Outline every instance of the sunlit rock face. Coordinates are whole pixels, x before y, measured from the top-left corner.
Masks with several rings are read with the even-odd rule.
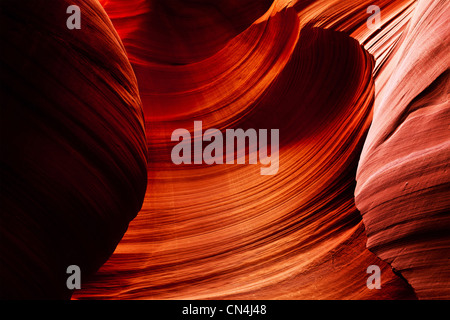
[[[65,287],[67,265],[80,265],[83,279],[103,265],[72,297],[78,299],[404,299],[449,297],[449,265],[448,126],[448,1],[382,0],[273,0],[100,0],[56,1],[51,7],[43,0],[19,7],[14,0],[1,1],[6,48],[1,55],[2,76],[1,159],[2,200],[1,247],[2,297],[71,297]],[[171,157],[173,131],[182,127],[193,133],[194,121],[202,121],[203,129],[280,129],[278,173],[264,176],[257,165],[173,164]],[[81,30],[66,29],[67,5],[79,4],[82,14]],[[381,268],[381,290],[367,288],[367,268],[374,264]],[[375,4],[381,8],[381,29],[369,28],[367,8]]]
[[[362,215],[368,238],[367,245],[370,250],[386,261],[409,282],[420,299],[450,298],[450,178],[449,170],[450,148],[449,66],[450,56],[449,44],[450,32],[448,17],[450,6],[449,1],[419,1],[412,17],[394,49],[389,61],[383,66],[385,74],[389,74],[389,78],[379,88],[374,109],[373,122],[365,143],[358,169],[356,194],[356,204]]]
[[[73,293],[66,288],[67,270],[68,265],[78,265],[81,269],[81,276],[84,281],[106,261],[127,229],[128,224],[141,208],[147,181],[147,151],[142,108],[135,77],[120,39],[99,2],[78,0],[62,1],[5,1],[0,4],[2,43],[0,59],[2,84],[1,89],[1,114],[0,118],[1,146],[0,164],[1,172],[0,276],[1,298],[53,299],[68,298]],[[81,30],[69,30],[66,25],[68,5],[78,5],[82,11]]]
[[[73,297],[80,299],[242,299],[372,299],[415,298],[414,293],[404,280],[392,272],[390,266],[365,248],[366,239],[360,214],[354,204],[355,177],[358,160],[370,122],[375,93],[374,70],[376,62],[358,41],[373,41],[365,28],[367,1],[349,7],[338,1],[317,5],[313,2],[275,2],[264,8],[251,1],[220,1],[199,1],[126,1],[101,1],[123,41],[137,78],[145,113],[149,154],[148,174],[149,182],[143,207],[109,261],[100,269],[95,278]],[[217,128],[223,132],[229,128],[280,129],[280,156],[278,174],[271,176],[260,176],[259,166],[241,165],[174,165],[171,160],[171,133],[179,127],[193,132],[193,120],[201,120],[204,128]],[[381,266],[383,290],[369,290],[366,285],[367,267],[374,264]],[[401,1],[391,8],[384,2],[382,7],[394,17],[411,3]],[[388,46],[387,35],[376,44]],[[336,21],[319,19],[333,16]],[[235,8],[227,12],[221,6]],[[217,34],[211,39],[211,29]],[[189,30],[195,37],[186,36]],[[391,23],[400,23],[395,17]]]

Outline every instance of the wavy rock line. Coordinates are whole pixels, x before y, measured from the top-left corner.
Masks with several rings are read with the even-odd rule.
[[[354,204],[355,175],[360,152],[370,123],[375,91],[373,76],[375,61],[349,33],[356,32],[361,42],[370,38],[368,31],[362,32],[367,16],[356,11],[344,17],[349,23],[326,21],[318,29],[325,2],[292,2],[288,7],[281,1],[253,11],[253,1],[240,2],[239,13],[231,25],[220,22],[231,14],[208,1],[189,5],[185,2],[127,1],[129,10],[122,11],[126,2],[115,0],[103,4],[122,38],[137,76],[145,113],[149,154],[148,176],[149,182],[143,207],[109,261],[75,298],[174,299],[220,299],[224,298],[265,299],[371,299],[414,298],[414,294],[402,279],[392,273],[389,266],[365,248],[366,239],[360,215]],[[280,128],[280,168],[277,176],[261,177],[258,167],[237,165],[172,165],[170,135],[175,128],[192,129],[194,120],[203,120],[203,128]],[[383,290],[369,290],[366,286],[366,267],[377,263],[382,269]],[[409,0],[390,6],[384,2],[392,17],[389,23],[403,25]],[[378,42],[387,47],[391,46],[388,33]],[[348,6],[336,6],[335,18],[341,10],[348,10]],[[208,34],[212,29],[216,35],[213,42]],[[326,25],[339,31],[322,29]],[[164,28],[156,25],[162,19]],[[403,9],[399,17],[393,13]],[[358,6],[364,10],[365,1]]]
[[[449,194],[450,178],[448,171],[450,152],[449,63],[450,59],[448,39],[450,35],[448,20],[449,3],[445,1],[419,1],[407,28],[398,41],[390,59],[386,64],[384,73],[389,73],[390,77],[379,90],[374,110],[374,119],[364,147],[358,169],[356,194],[356,203],[362,214],[368,238],[367,247],[386,261],[411,284],[420,299],[448,299],[450,295],[450,198]]]

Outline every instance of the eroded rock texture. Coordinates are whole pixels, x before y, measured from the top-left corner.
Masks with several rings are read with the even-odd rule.
[[[66,270],[69,265],[79,265],[83,281],[106,261],[141,207],[146,187],[146,142],[142,110],[136,80],[120,40],[109,19],[98,2],[77,0],[65,1],[5,1],[0,4],[2,44],[0,59],[2,85],[0,126],[1,134],[1,209],[0,282],[2,298],[56,299],[69,297],[73,293],[66,288]],[[69,5],[78,5],[82,12],[82,30],[69,30],[66,26],[66,10]]]
[[[11,186],[2,200],[10,208],[2,213],[2,235],[8,244],[1,257],[8,288],[18,287],[15,297],[43,291],[42,296],[70,296],[64,289],[66,264],[78,264],[90,272],[105,261],[140,207],[145,187],[145,171],[148,167],[148,185],[142,209],[110,258],[74,299],[409,299],[418,297],[433,298],[448,297],[448,172],[448,56],[447,1],[381,0],[285,0],[267,1],[245,0],[100,0],[118,35],[97,1],[77,1],[83,12],[82,31],[68,31],[65,27],[67,1],[59,1],[42,12],[39,1],[19,9],[10,1],[3,21],[10,25],[6,42],[11,44],[2,56],[3,77],[7,115],[1,128],[9,153],[2,154],[2,178]],[[174,165],[171,160],[171,133],[177,128],[192,130],[194,120],[201,120],[205,128],[280,129],[279,172],[273,176],[260,176],[260,165]],[[382,290],[368,290],[366,267],[374,264],[381,267]],[[367,29],[367,6],[375,4],[381,8],[381,30]],[[145,142],[140,100],[145,114],[147,144],[151,156],[145,164]],[[359,168],[356,204],[354,194],[358,160]],[[21,279],[21,275],[28,276],[36,269],[40,277]],[[135,80],[122,43],[136,76]]]
[[[370,123],[375,90],[373,74],[376,61],[351,35],[361,41],[372,41],[366,25],[368,1],[275,1],[267,8],[256,6],[254,1],[176,1],[111,0],[102,2],[124,43],[137,76],[146,119],[148,144],[150,153],[148,190],[143,207],[109,261],[100,269],[96,277],[73,297],[80,299],[225,299],[372,299],[415,298],[413,292],[402,279],[393,273],[388,265],[365,248],[366,240],[360,214],[354,204],[355,175],[360,152]],[[171,160],[171,133],[178,128],[185,128],[193,132],[193,120],[203,120],[203,128],[257,128],[280,128],[280,168],[275,176],[260,176],[260,165],[174,165]],[[405,16],[397,14],[411,5],[409,1],[385,2],[381,3],[390,22],[397,27]],[[380,265],[382,272],[382,290],[370,290],[366,287],[367,267],[373,264]],[[377,37],[377,48],[389,45],[390,34]]]
[[[383,66],[383,80],[378,88],[373,121],[362,153],[357,175],[356,204],[362,215],[368,238],[367,245],[370,250],[386,261],[410,283],[419,298],[450,298],[450,176],[449,172],[450,146],[449,64],[450,60],[450,48],[448,40],[450,36],[449,17],[450,3],[446,1],[419,1],[412,17],[389,59]]]

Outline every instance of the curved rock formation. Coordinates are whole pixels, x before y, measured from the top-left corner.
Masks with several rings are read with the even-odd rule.
[[[359,43],[344,33],[315,27],[321,14],[310,8],[289,6],[279,0],[253,21],[248,28],[230,38],[234,31],[214,25],[222,23],[211,18],[211,28],[223,31],[209,48],[207,35],[197,34],[197,41],[206,47],[193,46],[190,52],[166,52],[166,60],[162,60],[160,38],[143,37],[156,29],[159,1],[135,1],[137,11],[120,11],[126,1],[113,0],[103,2],[124,42],[137,77],[145,111],[150,158],[148,189],[143,207],[109,261],[101,268],[96,277],[73,297],[80,299],[88,298],[137,299],[224,299],[371,299],[414,298],[412,291],[401,278],[392,273],[389,266],[365,248],[366,239],[360,215],[353,202],[357,161],[369,126],[375,89],[372,73],[375,62]],[[258,166],[228,165],[174,165],[171,161],[171,132],[179,127],[193,131],[193,120],[203,120],[203,128],[269,128],[280,128],[280,168],[275,176],[261,176]],[[382,271],[382,290],[369,290],[366,286],[367,266],[378,264]],[[168,20],[168,32],[180,42],[178,46],[189,48],[191,39],[176,37],[179,27],[176,12]],[[364,23],[356,14],[347,28]],[[247,17],[239,25],[248,24]]]
[[[146,164],[147,152],[142,108],[135,77],[120,39],[100,4],[95,1],[72,0],[68,1],[15,1],[4,0],[0,5],[2,44],[0,59],[2,86],[0,128],[1,135],[0,178],[1,183],[0,266],[1,299],[50,299],[69,298],[73,292],[66,288],[67,270],[68,265],[78,265],[81,269],[81,276],[83,281],[107,260],[126,231],[129,221],[133,219],[141,207],[146,187]],[[66,26],[66,10],[69,5],[79,5],[82,14],[81,29],[69,30]]]
[[[225,44],[247,28],[271,6],[273,0],[241,0],[237,2],[228,0],[126,0],[100,0],[119,33],[128,52],[132,62],[147,64],[153,62],[161,64],[172,64],[176,65],[194,63],[202,60],[212,55],[222,48]]]
[[[379,0],[382,26],[378,31],[367,28],[367,8],[373,0],[265,0],[88,0],[56,1],[48,8],[48,1],[40,0],[17,6],[17,1],[2,0],[1,20],[5,46],[1,52],[2,99],[1,132],[1,248],[0,257],[2,298],[70,298],[71,292],[66,289],[67,265],[80,265],[84,280],[109,258],[94,277],[73,295],[75,299],[402,299],[449,297],[449,190],[448,25],[448,1]],[[172,132],[180,127],[192,131],[195,120],[201,120],[204,128],[280,129],[279,169],[276,175],[261,176],[259,165],[176,165],[171,162]],[[66,7],[76,3],[82,10],[82,30],[66,29]],[[366,285],[368,265],[381,267],[381,290],[370,290]],[[141,206],[122,240],[117,244]],[[146,146],[151,154],[147,163]]]
[[[449,172],[450,146],[450,109],[449,105],[450,81],[449,73],[450,51],[450,31],[448,15],[450,5],[448,1],[419,1],[412,18],[381,73],[387,78],[379,88],[375,105],[373,122],[364,147],[358,169],[356,194],[356,204],[362,215],[368,238],[367,245],[370,250],[386,261],[410,283],[419,298],[432,299],[450,299],[450,176]]]

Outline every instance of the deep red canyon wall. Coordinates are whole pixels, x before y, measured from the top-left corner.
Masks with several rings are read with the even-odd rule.
[[[2,1],[2,37],[7,46],[1,53],[2,81],[1,152],[1,266],[2,298],[65,298],[84,299],[432,299],[450,297],[449,178],[449,52],[448,1],[378,0],[235,1],[231,0],[92,0],[60,1],[51,6],[44,0],[31,2]],[[184,127],[192,133],[194,121],[202,120],[203,128],[279,129],[279,167],[276,175],[260,175],[260,165],[173,164],[171,157],[173,130]],[[66,267],[72,264],[80,265],[83,276],[82,290],[66,290]],[[82,26],[79,31],[66,29],[67,7],[70,3],[81,6]],[[366,284],[370,264],[381,268],[381,290],[370,290]],[[369,29],[367,7],[374,4],[381,8],[381,29]]]
[[[117,33],[100,5],[92,1],[54,1],[50,7],[46,1],[1,1],[1,14],[2,45],[1,54],[1,160],[1,241],[0,252],[1,298],[23,298],[41,299],[70,297],[72,293],[66,286],[68,265],[77,265],[81,268],[83,280],[99,268],[108,258],[125,232],[129,221],[134,218],[141,207],[146,187],[146,164],[147,152],[142,107],[134,74]],[[83,13],[82,29],[72,33],[66,26],[66,8],[73,3],[79,5]]]

